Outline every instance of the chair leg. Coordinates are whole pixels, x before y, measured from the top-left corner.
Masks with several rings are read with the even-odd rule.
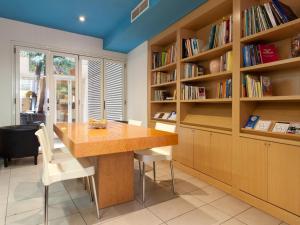
[[[34,158],[34,165],[37,165],[38,155],[35,155]]]
[[[92,181],[93,190],[94,194],[94,198],[97,212],[97,216],[99,220],[100,219],[100,215],[98,201],[97,192],[96,188],[94,174],[92,177],[91,175]]]
[[[156,181],[156,164],[154,160],[153,165],[153,173],[154,181]]]
[[[46,186],[45,185],[45,189],[44,204],[44,225],[48,225],[48,188],[50,187]]]
[[[172,190],[175,195],[175,185],[174,178],[173,163],[171,159],[170,164],[171,175],[172,181]]]
[[[8,158],[4,158],[4,167],[8,167]]]
[[[145,200],[145,163],[143,162],[142,177],[142,201],[144,204]]]
[[[139,170],[140,176],[142,176],[141,163],[141,161],[137,161],[139,162]]]
[[[93,197],[92,192],[91,185],[89,177],[86,177],[88,191],[90,195],[90,201],[93,202]]]

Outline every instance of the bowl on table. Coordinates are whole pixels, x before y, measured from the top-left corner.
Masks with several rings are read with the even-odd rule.
[[[94,129],[105,129],[107,126],[107,120],[103,119],[99,120],[93,119],[89,119],[89,128]]]

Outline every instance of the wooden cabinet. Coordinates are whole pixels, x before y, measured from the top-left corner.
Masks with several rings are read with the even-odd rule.
[[[179,147],[176,152],[176,157],[175,159],[181,163],[189,167],[193,168],[194,164],[194,131],[193,129],[185,128],[181,127],[179,131]]]
[[[217,179],[224,182],[224,183],[231,184],[231,176],[232,166],[231,162],[232,156],[232,139],[231,135],[229,135],[218,133],[211,133],[210,146],[210,174]]]
[[[210,139],[211,133],[206,131],[199,130],[195,130],[194,137],[194,168],[199,171],[200,171],[206,174],[209,174],[209,170],[210,168],[209,164],[210,160],[210,144],[211,140]]]
[[[268,167],[269,174],[268,175],[268,201],[273,204],[278,206],[298,215],[300,215],[300,149],[299,147],[281,144],[273,143],[268,144],[269,148]]]
[[[268,158],[267,143],[263,141],[256,140],[247,138],[240,138],[240,146],[238,154],[239,164],[239,188],[243,191],[264,200],[267,200],[267,190],[268,184],[267,186],[268,167],[267,169]]]

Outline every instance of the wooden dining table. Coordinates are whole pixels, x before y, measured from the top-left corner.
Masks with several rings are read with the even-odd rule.
[[[149,128],[140,127],[112,121],[108,121],[106,129],[91,129],[87,123],[60,123],[54,124],[54,130],[57,135],[69,149],[73,156],[78,158],[87,157],[92,157],[95,161],[98,198],[100,208],[103,208],[134,200],[134,151],[163,146],[178,145],[178,135],[175,133],[170,133]]]

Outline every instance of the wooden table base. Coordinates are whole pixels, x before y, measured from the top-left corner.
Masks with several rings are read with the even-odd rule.
[[[120,204],[125,202],[132,201],[134,198],[134,152],[125,152],[123,153],[119,153],[99,156],[97,162],[97,176],[98,200],[100,208],[105,208],[114,205]]]

